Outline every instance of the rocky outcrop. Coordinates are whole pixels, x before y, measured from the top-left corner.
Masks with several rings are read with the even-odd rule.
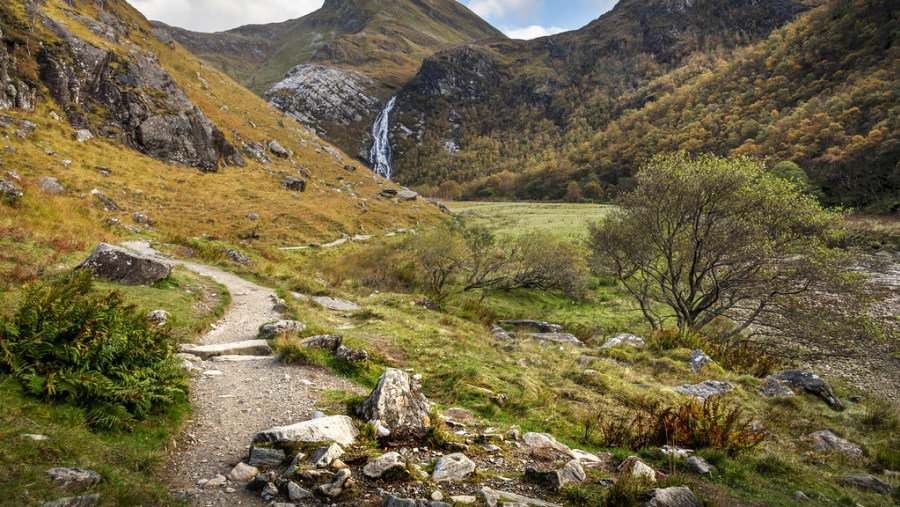
[[[172,269],[171,265],[154,257],[146,256],[129,250],[104,243],[101,243],[87,259],[75,269],[80,270],[89,270],[96,276],[123,285],[130,286],[151,285],[168,277]]]
[[[0,29],[0,110],[15,109],[34,110],[36,92],[33,86],[29,85],[20,78],[13,67],[3,32]]]
[[[827,403],[830,408],[837,411],[841,411],[845,408],[839,399],[838,399],[830,385],[820,377],[812,372],[800,370],[786,370],[774,374],[773,377],[778,380],[782,381],[790,386],[804,391],[820,398]]]
[[[389,368],[380,378],[376,387],[368,397],[356,407],[357,414],[365,421],[376,421],[389,431],[391,439],[405,439],[410,438],[417,439],[423,437],[431,425],[430,414],[432,406],[422,393],[416,381],[411,379],[408,374],[400,370]]]

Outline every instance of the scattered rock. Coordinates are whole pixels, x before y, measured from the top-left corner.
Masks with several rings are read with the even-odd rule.
[[[352,445],[355,441],[358,431],[351,418],[341,415],[336,415],[307,421],[288,426],[276,427],[258,433],[253,440],[253,444],[268,442],[277,445],[296,443],[334,442],[346,446]]]
[[[802,502],[805,502],[810,500],[808,496],[803,492],[798,490],[794,492],[794,496],[795,500]]]
[[[416,192],[406,189],[403,189],[397,193],[397,197],[402,200],[407,201],[412,201],[416,200],[419,196]]]
[[[569,333],[532,333],[528,335],[533,339],[550,341],[552,342],[569,344],[579,346],[584,344],[575,336]]]
[[[250,265],[251,263],[250,259],[244,254],[234,249],[228,249],[225,253],[228,258],[234,262],[244,265]]]
[[[714,467],[701,457],[697,456],[692,456],[686,460],[686,464],[689,470],[700,475],[707,475],[711,472]]]
[[[92,495],[73,497],[69,497],[63,498],[42,504],[40,507],[94,507],[100,502],[100,494],[92,494]]]
[[[286,176],[281,181],[281,185],[290,190],[300,192],[305,192],[307,184],[306,180],[302,178],[293,176]]]
[[[734,386],[727,382],[707,380],[695,385],[684,385],[672,388],[677,392],[686,395],[695,397],[702,401],[704,401],[710,397],[715,395],[724,393],[734,389]]]
[[[397,452],[391,452],[378,457],[367,464],[363,469],[363,475],[369,478],[373,479],[401,477],[408,475],[405,458]]]
[[[366,362],[368,359],[368,353],[364,350],[358,350],[343,346],[340,346],[335,353],[335,358],[340,361],[349,362]]]
[[[313,493],[303,488],[295,482],[291,481],[288,481],[286,487],[288,499],[293,502],[299,502],[303,500],[308,500],[313,498]]]
[[[169,312],[162,310],[155,310],[147,313],[145,316],[147,319],[155,323],[159,326],[164,326],[167,322],[170,316]]]
[[[831,430],[821,430],[805,436],[801,439],[810,444],[812,449],[821,452],[838,451],[856,459],[861,459],[863,456],[863,451],[861,447],[835,435]]]
[[[563,326],[542,321],[532,320],[504,320],[496,322],[498,325],[505,328],[509,327],[516,328],[526,327],[531,329],[538,333],[563,333],[564,331]]]
[[[695,374],[700,372],[703,366],[707,364],[713,364],[714,361],[700,349],[691,351],[690,356],[690,365],[692,370]]]
[[[255,221],[259,220],[260,218],[258,214],[248,214],[247,217],[248,220]]]
[[[646,345],[646,343],[644,339],[638,336],[628,333],[622,333],[614,337],[609,339],[600,347],[603,349],[612,348],[621,346],[638,347],[642,347]]]
[[[283,473],[284,476],[289,477],[293,475],[299,471],[301,467],[301,463],[305,457],[305,453],[297,453],[294,457],[291,463],[288,467]]]
[[[889,495],[894,493],[894,488],[877,477],[870,474],[861,473],[847,475],[841,480],[842,484],[859,489],[873,491],[881,494],[885,494]]]
[[[661,453],[667,456],[673,456],[687,458],[694,454],[693,450],[670,445],[665,445],[660,448]]]
[[[317,491],[330,498],[336,498],[343,492],[352,474],[349,469],[342,469],[335,474],[332,481],[319,487]]]
[[[285,148],[276,140],[273,140],[268,143],[268,147],[271,153],[280,158],[288,158],[292,155],[291,151]]]
[[[80,129],[75,131],[73,136],[76,141],[80,142],[84,142],[90,140],[94,138],[93,134],[87,129]]]
[[[518,504],[537,507],[563,507],[558,504],[552,503],[537,499],[527,497],[514,493],[493,489],[485,486],[480,490],[480,494],[488,507],[496,507],[500,504],[500,500],[504,501],[504,505],[507,503]]]
[[[562,469],[546,472],[541,472],[531,468],[527,469],[524,477],[526,481],[547,485],[558,491],[564,486],[568,484],[581,484],[586,478],[586,474],[579,460],[575,459],[569,461]]]
[[[152,225],[158,222],[154,219],[150,218],[140,213],[132,213],[132,219],[135,223],[143,225]]]
[[[326,447],[321,447],[312,452],[310,459],[317,468],[327,468],[336,460],[345,454],[344,450],[337,444],[332,444]]]
[[[777,379],[785,382],[790,386],[807,392],[824,400],[832,410],[840,411],[844,410],[844,406],[837,397],[829,384],[820,377],[812,372],[800,370],[786,370],[774,374],[773,377]]]
[[[462,495],[458,495],[454,496],[451,496],[450,499],[453,504],[457,504],[468,505],[474,504],[477,500],[476,496]]]
[[[760,393],[767,398],[786,397],[795,396],[795,393],[781,381],[771,376],[769,376],[764,379],[764,384],[760,389]]]
[[[65,188],[56,178],[52,177],[42,177],[39,181],[38,185],[44,192],[53,195],[60,195],[65,193]]]
[[[23,191],[16,185],[9,181],[4,179],[0,179],[0,202],[5,202],[11,204],[16,204],[24,195]]]
[[[118,212],[122,211],[120,207],[113,201],[97,189],[96,188],[91,190],[91,194],[99,201],[106,211],[113,212]]]
[[[263,325],[260,329],[258,335],[258,339],[264,340],[268,340],[290,331],[303,331],[307,326],[301,322],[293,320],[282,320],[276,322]]]
[[[123,248],[101,243],[85,261],[75,269],[79,270],[84,269],[91,271],[95,276],[126,286],[152,285],[157,282],[168,277],[172,268],[170,264],[153,257],[143,255]]]
[[[220,474],[215,477],[211,479],[204,484],[204,489],[208,488],[210,489],[219,487],[225,484],[227,480],[225,476]]]
[[[259,470],[255,467],[242,462],[240,462],[228,473],[228,479],[236,483],[246,483],[255,477],[259,474]]]
[[[204,360],[220,356],[268,356],[272,354],[272,350],[267,341],[262,339],[237,342],[206,345],[183,344],[180,348],[180,352],[194,355]]]
[[[98,473],[90,469],[78,468],[50,468],[46,473],[50,480],[63,489],[70,491],[82,491],[100,482],[102,478]]]
[[[250,466],[275,466],[279,465],[287,459],[284,451],[280,449],[274,449],[259,447],[253,447],[251,450],[248,462]]]
[[[50,437],[46,436],[47,435],[35,434],[24,434],[20,435],[21,438],[35,441],[46,441],[50,440]]]
[[[543,433],[528,432],[521,437],[526,446],[532,448],[549,448],[554,449],[563,453],[569,455],[571,451],[569,447],[559,442],[551,435]]]
[[[335,311],[343,311],[348,312],[360,310],[360,306],[352,302],[340,299],[322,296],[311,297],[313,301],[327,309]]]
[[[439,458],[432,474],[432,479],[437,482],[462,480],[470,475],[475,471],[476,465],[462,453],[455,453]]]
[[[421,392],[417,382],[411,380],[406,372],[389,367],[380,378],[376,387],[370,395],[355,408],[357,413],[364,421],[378,421],[390,431],[392,438],[421,438],[431,425],[430,416],[432,405]]]
[[[627,458],[619,465],[618,470],[621,474],[630,476],[634,478],[643,478],[651,482],[656,482],[656,474],[655,470],[635,456],[631,456]]]
[[[686,486],[658,489],[654,489],[642,496],[642,500],[641,507],[702,507],[702,505],[692,491]]]
[[[313,336],[300,340],[299,345],[312,348],[318,348],[328,350],[335,351],[342,345],[343,335],[330,334],[330,335]]]

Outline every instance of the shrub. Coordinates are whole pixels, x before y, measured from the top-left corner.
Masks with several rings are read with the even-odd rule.
[[[761,378],[769,375],[783,364],[783,360],[768,353],[762,345],[744,340],[726,340],[706,339],[704,345],[704,351],[722,366],[736,372],[751,375]]]
[[[0,319],[0,366],[19,380],[29,394],[47,399],[69,402],[87,409],[89,422],[94,426],[106,428],[120,428],[146,416],[157,408],[185,399],[187,384],[183,371],[173,358],[175,344],[172,338],[144,318],[135,306],[126,304],[120,292],[94,293],[90,273],[80,272],[61,282],[36,286],[28,291],[23,302],[11,319]]]
[[[625,416],[614,419],[599,415],[598,434],[603,445],[611,447],[625,447],[637,450],[652,446],[675,445],[696,449],[701,448],[721,449],[733,457],[757,446],[767,435],[765,430],[753,428],[750,421],[742,422],[742,411],[740,407],[729,409],[722,401],[721,396],[713,396],[702,402],[695,400],[663,409],[659,403],[644,404],[631,417]]]

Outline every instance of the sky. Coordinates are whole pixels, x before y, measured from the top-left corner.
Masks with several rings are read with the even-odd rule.
[[[205,32],[225,30],[248,24],[279,22],[305,15],[321,7],[323,0],[128,0],[131,4],[151,20],[158,20],[174,26]],[[617,0],[459,0],[476,13],[512,38],[529,39],[582,27],[613,7]]]

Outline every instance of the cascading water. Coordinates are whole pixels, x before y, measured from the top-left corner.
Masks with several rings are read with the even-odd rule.
[[[380,113],[372,127],[372,134],[374,142],[370,152],[370,159],[374,172],[390,180],[392,175],[392,156],[389,138],[389,129],[390,115],[395,106],[396,101],[396,97],[392,97],[388,102],[384,110]]]

